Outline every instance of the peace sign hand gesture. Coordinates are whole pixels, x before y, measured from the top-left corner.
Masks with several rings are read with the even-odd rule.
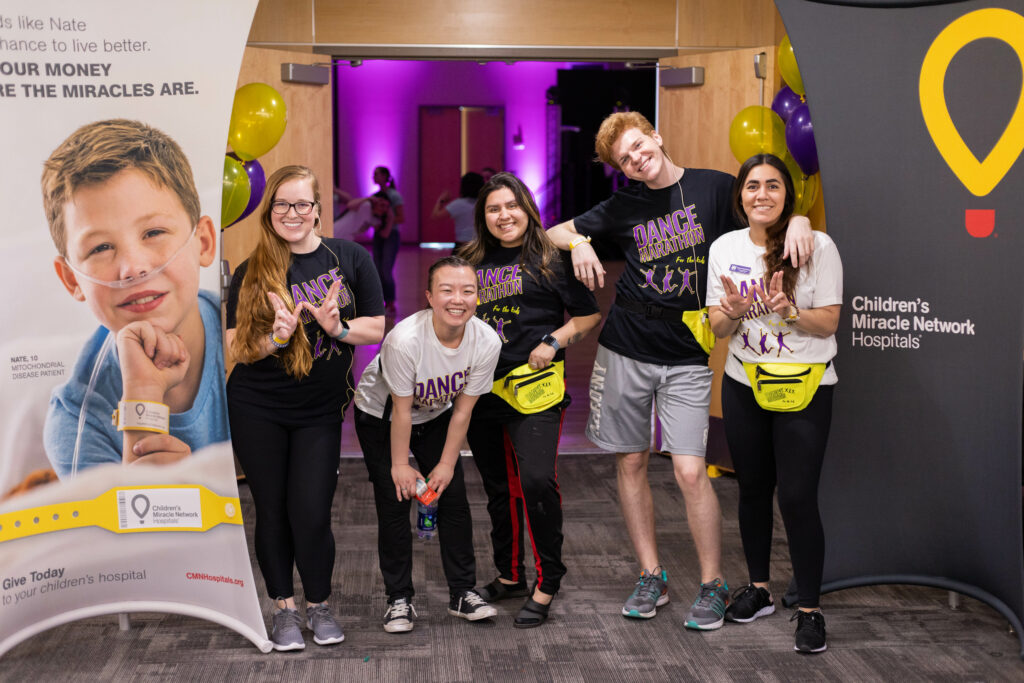
[[[759,285],[756,288],[760,297],[769,309],[784,318],[787,316],[792,305],[783,290],[783,271],[777,271],[772,276],[769,286],[769,290],[766,295],[764,291]]]
[[[725,296],[721,297],[719,304],[722,311],[732,320],[738,320],[744,316],[749,310],[752,304],[755,288],[748,288],[746,296],[742,296],[733,280],[727,275],[721,275],[720,278],[725,290]]]
[[[273,292],[267,292],[267,295],[275,312],[275,318],[272,329],[273,336],[282,341],[287,341],[292,335],[297,327],[302,309],[301,305],[296,307],[294,311],[290,311],[287,305],[282,298]]]
[[[336,337],[342,330],[338,300],[340,289],[340,281],[335,279],[320,306],[316,306],[306,301],[301,302],[298,309],[304,309],[310,312],[324,331],[332,337]]]

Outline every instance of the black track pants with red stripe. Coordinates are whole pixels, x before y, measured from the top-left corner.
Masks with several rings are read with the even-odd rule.
[[[467,435],[488,499],[488,511],[492,524],[491,536],[495,565],[502,578],[516,582],[524,580],[524,538],[527,534],[531,540],[539,589],[548,594],[556,594],[566,570],[561,558],[563,516],[557,477],[557,450],[564,413],[564,405],[531,415],[516,414],[503,400],[492,393],[479,398]],[[524,535],[524,511],[527,524]]]

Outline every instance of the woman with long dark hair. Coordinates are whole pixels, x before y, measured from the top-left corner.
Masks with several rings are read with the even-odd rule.
[[[313,632],[316,644],[339,643],[345,638],[328,606],[335,553],[330,512],[337,481],[343,413],[353,394],[352,366],[354,345],[380,343],[384,330],[383,303],[380,282],[365,249],[351,242],[320,236],[320,188],[310,168],[286,165],[269,178],[260,217],[260,240],[252,254],[235,271],[228,296],[226,345],[236,364],[226,387],[233,446],[253,495],[256,511],[255,544],[258,563],[275,606],[271,636],[276,650],[303,649],[302,622],[293,597],[292,568],[298,568],[306,602],[306,624]]]
[[[523,392],[545,380],[554,382],[564,394],[564,348],[578,341],[598,324],[601,316],[594,296],[573,276],[568,254],[559,251],[545,234],[532,193],[515,175],[497,172],[481,190],[475,206],[476,237],[458,252],[476,268],[480,291],[476,315],[496,329],[503,343],[494,377],[497,391],[482,396],[475,407],[467,438],[484,483],[492,525],[491,539],[498,577],[479,591],[485,601],[529,597],[515,618],[514,626],[526,629],[543,624],[566,569],[561,557],[562,515],[556,463],[560,428],[569,396],[553,398],[553,404],[538,411],[523,405],[506,388],[505,379],[512,376],[525,383]],[[525,579],[523,557],[523,512],[536,558],[536,584],[531,592]]]
[[[727,233],[715,241],[709,251],[708,301],[720,301],[709,312],[715,336],[730,339],[722,390],[724,427],[740,490],[739,525],[751,583],[734,594],[724,619],[744,624],[774,612],[769,573],[774,494],[776,487],[799,596],[795,650],[807,654],[826,650],[825,624],[819,605],[824,553],[824,536],[817,501],[820,474],[830,427],[833,391],[837,378],[832,360],[837,348],[835,338],[842,298],[842,265],[834,242],[822,232],[814,232],[814,252],[809,262],[798,268],[782,257],[787,229],[794,205],[794,186],[786,166],[778,157],[762,154],[745,161],[737,175],[732,194],[734,209],[750,228]]]

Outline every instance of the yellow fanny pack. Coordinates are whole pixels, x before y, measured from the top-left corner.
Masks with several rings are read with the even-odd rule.
[[[705,352],[710,355],[714,347],[716,341],[716,337],[711,328],[708,306],[694,311],[684,311],[682,314],[682,321],[689,328],[695,339]]]
[[[561,403],[565,394],[564,371],[564,361],[557,361],[540,370],[534,370],[527,364],[519,366],[493,383],[492,392],[502,398],[520,413],[529,414],[540,412]]]
[[[741,361],[750,383],[757,403],[766,410],[785,412],[793,412],[803,410],[812,400],[827,367],[828,363],[750,363]]]

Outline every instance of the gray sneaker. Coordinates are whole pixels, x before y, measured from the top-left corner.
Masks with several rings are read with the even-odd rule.
[[[297,610],[293,608],[279,609],[273,613],[273,623],[271,635],[274,649],[280,651],[300,650],[304,649],[305,645],[301,630],[302,621]]]
[[[320,645],[329,645],[343,642],[345,637],[342,630],[326,603],[314,605],[307,605],[307,624],[314,634],[314,642]]]
[[[729,600],[729,593],[728,586],[721,580],[717,578],[712,581],[700,585],[698,595],[684,622],[685,627],[700,630],[712,630],[720,628],[724,622],[724,617]]]
[[[656,616],[656,608],[669,602],[669,597],[667,591],[667,573],[658,566],[651,572],[643,570],[633,592],[622,607],[622,616],[647,619]]]

